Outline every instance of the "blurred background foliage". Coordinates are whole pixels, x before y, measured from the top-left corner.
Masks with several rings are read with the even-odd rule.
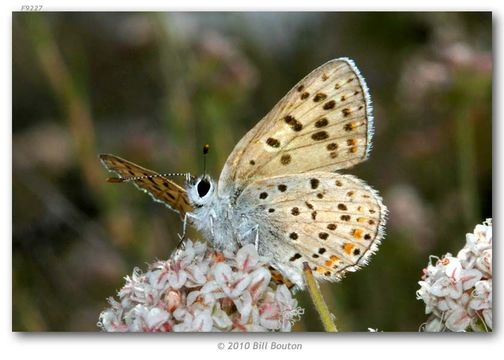
[[[337,284],[323,284],[322,289],[342,331],[367,331],[368,327],[389,331],[416,331],[425,319],[423,303],[415,299],[417,284],[430,254],[457,253],[475,224],[492,215],[492,17],[487,13],[13,13],[13,329],[17,331],[95,331],[99,313],[123,283],[123,276],[153,260],[167,258],[177,243],[181,225],[179,217],[129,185],[105,184],[107,174],[97,159],[99,152],[113,153],[160,172],[202,172],[201,144],[212,144],[207,167],[216,178],[234,145],[300,78],[329,59],[344,56],[353,57],[367,80],[374,100],[376,132],[370,160],[349,170],[379,190],[390,210],[386,239],[368,266]],[[323,330],[304,292],[297,295],[307,312],[293,330],[301,331]]]

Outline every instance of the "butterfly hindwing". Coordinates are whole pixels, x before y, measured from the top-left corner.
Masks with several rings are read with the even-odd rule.
[[[333,171],[349,167],[366,159],[369,151],[373,124],[371,102],[365,81],[352,61],[345,58],[330,61],[313,71],[290,90],[287,94],[237,145],[227,160],[219,181],[219,189],[225,191],[235,187],[244,187],[243,184],[259,178],[269,177],[277,175],[301,173],[312,171]]]
[[[305,174],[287,175],[258,180],[248,186],[237,200],[237,208],[257,220],[258,227],[259,249],[274,257],[273,265],[297,283],[296,276],[300,276],[303,262],[308,262],[316,277],[332,281],[339,280],[346,272],[355,270],[367,263],[369,256],[376,251],[382,237],[387,211],[379,195],[362,181],[352,176],[325,172],[312,172]],[[255,207],[248,209],[253,202]]]
[[[132,179],[126,181],[132,182],[141,190],[149,194],[154,200],[164,204],[173,210],[180,213],[182,218],[188,212],[192,211],[192,207],[189,203],[186,190],[167,178],[153,171],[142,167],[131,162],[116,156],[107,154],[101,154],[100,159],[105,167],[119,176],[119,180],[126,179]]]

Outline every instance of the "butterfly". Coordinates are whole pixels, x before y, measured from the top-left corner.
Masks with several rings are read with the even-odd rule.
[[[107,169],[119,175],[112,182],[132,182],[138,187],[179,214],[217,248],[232,251],[248,243],[254,243],[260,255],[270,258],[272,268],[298,287],[304,288],[303,263],[308,263],[316,279],[338,281],[348,272],[355,271],[368,262],[371,255],[376,252],[383,237],[387,214],[387,209],[378,193],[363,181],[351,175],[336,172],[364,161],[369,155],[373,133],[373,120],[371,100],[367,85],[354,62],[347,58],[339,58],[330,61],[317,68],[295,85],[238,143],[227,160],[217,182],[207,175],[197,177],[187,176],[184,188],[178,185],[167,177],[112,155],[100,155],[101,160]]]

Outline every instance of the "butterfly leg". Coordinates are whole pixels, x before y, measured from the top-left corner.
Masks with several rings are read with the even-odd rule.
[[[210,231],[213,238],[215,238],[214,227],[214,218],[212,214],[211,213],[209,218],[210,222]]]
[[[259,230],[258,232],[259,227],[260,226],[256,224],[254,228],[252,229],[256,231],[255,240],[255,247],[256,251],[258,251],[259,235]]]
[[[183,248],[183,244],[186,236],[187,224],[189,218],[197,219],[196,218],[196,216],[195,216],[190,213],[185,213],[183,221],[183,230],[182,235],[178,234],[179,240],[177,247],[178,248],[182,246]]]
[[[237,241],[238,246],[242,246],[247,243],[250,243],[250,241],[246,241],[250,234],[251,234],[255,231],[254,243],[256,250],[258,250],[259,236],[259,225],[257,224],[251,228],[244,233],[243,235],[238,237],[236,243]]]

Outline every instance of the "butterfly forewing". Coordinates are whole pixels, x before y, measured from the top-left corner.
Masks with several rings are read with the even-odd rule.
[[[225,164],[219,183],[219,189],[224,192],[234,187],[244,187],[243,184],[256,179],[278,175],[301,173],[312,171],[333,171],[349,167],[364,160],[368,154],[372,132],[372,117],[370,100],[365,82],[350,59],[337,59],[324,64],[300,81],[237,145]]]
[[[272,252],[275,266],[296,282],[296,278],[301,272],[303,262],[308,262],[316,277],[334,281],[340,279],[346,272],[355,270],[366,263],[370,255],[376,250],[381,238],[386,215],[386,209],[377,193],[362,181],[352,176],[325,172],[311,172],[306,174],[299,174],[280,176],[259,180],[249,185],[237,200],[237,208],[245,211],[251,203],[255,203],[250,215],[257,219],[259,224],[259,238],[266,251]]]
[[[173,210],[179,212],[182,218],[188,212],[193,210],[188,200],[186,190],[167,178],[153,171],[142,167],[131,162],[116,156],[107,154],[101,154],[100,159],[106,168],[120,176],[119,180],[124,179],[131,179],[127,182],[132,182],[141,190],[149,194],[155,200],[164,204]]]

